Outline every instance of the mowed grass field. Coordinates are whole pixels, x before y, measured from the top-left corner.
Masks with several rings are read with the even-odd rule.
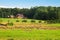
[[[17,19],[18,20],[20,21],[18,22],[22,22],[22,20],[27,20],[27,23],[31,23],[31,20],[34,20],[36,24],[37,23],[38,23],[39,20],[29,19],[24,19],[12,18],[0,18],[0,22],[8,22],[8,19],[10,23],[11,22],[15,23]]]
[[[0,29],[0,40],[60,40],[60,30],[39,30],[35,29],[29,30],[24,29],[24,30],[21,29],[17,30],[19,29],[15,30],[17,29],[13,30],[9,30],[11,29],[5,30]]]
[[[31,20],[32,20],[36,21],[33,23],[39,23],[39,21],[43,21],[44,20],[40,20],[28,19],[20,19],[14,18],[16,19],[12,18],[0,18],[0,23],[8,23],[8,21],[9,19],[9,22],[16,23],[21,23],[22,25],[22,20],[27,20],[27,22],[25,23],[29,24],[27,23],[32,23]],[[53,24],[48,24],[46,25],[58,27],[57,26],[59,27],[60,25],[60,23],[57,23]],[[19,22],[16,22],[16,20],[19,20]],[[45,22],[44,24],[46,24]]]
[[[0,40],[60,40],[60,30],[51,30],[39,29],[34,28],[32,29],[0,29]],[[8,21],[9,19],[9,21],[14,23],[18,25],[19,24],[21,24],[24,26],[28,24],[32,24],[33,25],[35,23],[31,23],[31,19],[19,19],[7,18],[0,18],[0,23],[7,23]],[[60,24],[59,23],[55,24],[48,24],[42,23],[42,26],[47,25],[49,27],[60,27]],[[37,26],[41,24],[37,22],[39,22],[39,20],[34,20],[36,21],[35,24],[35,25],[38,24]],[[27,22],[25,24],[21,22],[23,21],[21,20],[27,20]],[[19,20],[19,22],[16,22],[16,20]],[[1,20],[2,20],[2,21],[1,22]],[[23,25],[23,24],[24,24],[25,25]]]

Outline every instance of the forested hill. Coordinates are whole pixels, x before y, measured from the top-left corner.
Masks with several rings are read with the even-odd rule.
[[[38,7],[33,7],[29,9],[27,8],[19,9],[21,8],[0,8],[0,17],[7,18],[9,14],[10,15],[15,15],[16,17],[16,14],[22,14],[26,17],[32,19],[47,20],[58,19],[60,19],[60,7],[55,7],[47,6],[49,7],[40,6]]]

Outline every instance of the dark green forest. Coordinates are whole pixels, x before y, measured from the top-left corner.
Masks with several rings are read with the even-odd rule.
[[[46,7],[44,6],[41,6],[37,7],[31,7],[30,9],[26,8],[21,8],[23,9],[17,8],[0,8],[0,18],[7,18],[9,16],[7,15],[12,15],[16,16],[18,14],[22,14],[29,19],[33,19],[44,20],[53,20],[60,19],[60,7],[54,7],[50,6]]]

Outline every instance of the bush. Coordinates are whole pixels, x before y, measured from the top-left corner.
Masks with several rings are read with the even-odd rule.
[[[11,20],[8,20],[8,24],[10,21]]]
[[[0,19],[0,23],[4,21]]]
[[[38,22],[41,23],[41,21]]]
[[[48,20],[47,23],[51,24],[52,23],[58,23],[54,20]]]
[[[16,20],[16,22],[19,22],[19,20]]]
[[[9,38],[11,39],[7,39],[10,40],[15,40],[13,38]]]
[[[59,22],[60,24],[60,20],[56,20],[58,24]]]
[[[51,20],[47,20],[47,23],[51,24],[53,22]]]
[[[22,22],[27,22],[27,20],[22,20]]]
[[[37,22],[35,20],[31,20],[31,22]]]
[[[10,26],[13,26],[13,23],[12,22],[7,24]]]

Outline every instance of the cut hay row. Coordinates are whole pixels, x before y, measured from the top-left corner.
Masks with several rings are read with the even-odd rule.
[[[38,29],[42,29],[47,30],[45,29],[49,30],[53,30],[60,29],[60,27],[56,27],[52,26],[52,28],[50,25],[38,23],[13,23],[13,26],[8,26],[10,25],[4,26],[1,27],[0,25],[0,29],[34,29],[34,28]]]
[[[35,22],[31,22],[32,19],[15,19],[11,18],[13,19],[9,18],[0,18],[0,20],[3,20],[1,21],[0,22],[0,24],[4,24],[2,25],[0,25],[0,29],[22,29],[20,28],[25,29],[35,29],[33,28],[40,29],[60,29],[60,24],[48,24],[43,22],[45,21],[39,20],[35,20]],[[10,23],[11,24],[12,23],[14,25],[11,26],[7,24]],[[22,22],[23,20],[27,20],[27,22]],[[40,21],[43,23],[38,23]],[[9,19],[9,22],[8,21]],[[18,21],[17,22],[17,20],[18,20]]]

